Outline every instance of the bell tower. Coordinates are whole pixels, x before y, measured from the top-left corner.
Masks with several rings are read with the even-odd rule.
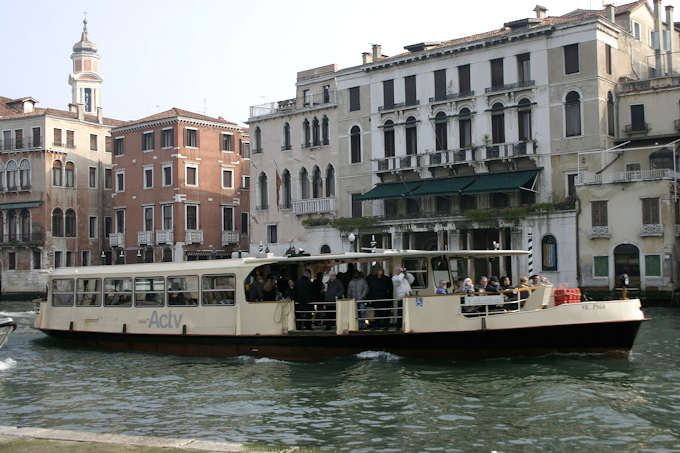
[[[74,44],[71,57],[73,64],[72,72],[69,76],[69,83],[72,88],[72,100],[70,106],[71,110],[76,110],[79,104],[83,105],[83,113],[96,114],[100,113],[101,103],[101,87],[103,80],[99,74],[99,62],[100,58],[97,52],[97,46],[89,39],[87,27],[87,19],[83,19],[83,29],[80,41]]]

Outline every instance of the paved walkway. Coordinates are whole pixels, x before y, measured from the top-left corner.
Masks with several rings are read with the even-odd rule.
[[[36,428],[21,428],[6,426],[0,426],[0,453],[9,452],[16,453],[43,452],[114,453],[122,452],[131,453],[173,453],[203,451],[237,453],[244,452],[253,453],[278,451],[245,446],[241,444],[184,439],[134,436],[113,434]],[[277,450],[288,452],[300,452],[296,447],[285,450]]]

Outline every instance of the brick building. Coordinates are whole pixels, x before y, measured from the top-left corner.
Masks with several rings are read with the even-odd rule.
[[[247,249],[250,175],[248,130],[221,118],[214,118],[176,108],[134,121],[113,130],[113,178],[112,211],[113,225],[110,241],[117,263],[151,262],[227,258],[234,252]]]

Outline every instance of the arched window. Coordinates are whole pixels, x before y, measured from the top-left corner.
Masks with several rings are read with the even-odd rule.
[[[312,136],[313,146],[319,146],[320,144],[320,133],[319,122],[317,118],[315,117],[312,122]]]
[[[21,211],[20,219],[21,233],[22,241],[26,242],[30,240],[31,227],[30,222],[30,213],[26,208]]]
[[[304,146],[306,147],[310,147],[311,145],[310,128],[310,124],[309,122],[306,118],[303,122],[303,128]]]
[[[532,122],[531,103],[528,98],[524,98],[519,101],[518,106],[518,137],[519,141],[528,141],[532,139]]]
[[[16,240],[17,238],[16,234],[17,232],[16,212],[13,209],[8,211],[7,220],[8,224],[9,238],[10,241]]]
[[[407,118],[406,123],[406,155],[413,155],[417,154],[417,122],[415,118],[411,116]]]
[[[567,137],[581,135],[582,131],[581,127],[580,104],[580,95],[574,91],[570,91],[565,98],[565,131]]]
[[[65,215],[65,237],[76,237],[76,212],[72,209],[67,209]]]
[[[671,149],[665,147],[650,154],[650,169],[673,169],[673,153]]]
[[[257,209],[268,209],[268,195],[267,190],[268,192],[267,181],[267,175],[263,172],[261,172],[258,178],[258,204]]]
[[[31,178],[30,177],[30,163],[28,159],[24,159],[20,162],[19,169],[19,180],[21,189],[26,189],[30,188],[31,183],[30,182]]]
[[[335,173],[334,168],[330,163],[326,170],[326,186],[325,197],[335,197]]]
[[[329,121],[328,117],[324,114],[322,121],[322,144],[324,145],[328,145],[329,143]]]
[[[542,271],[557,271],[557,241],[553,235],[547,234],[542,239]]]
[[[300,192],[300,199],[309,199],[309,181],[307,169],[303,167],[299,172]]]
[[[283,173],[282,184],[282,206],[280,206],[284,209],[291,209],[292,205],[291,179],[290,173],[288,169],[284,169]]]
[[[470,147],[472,144],[471,116],[471,111],[467,108],[462,108],[459,113],[459,145],[461,148]]]
[[[53,163],[52,168],[52,182],[54,186],[61,186],[63,185],[62,178],[62,165],[61,161],[57,160],[56,159]]]
[[[17,180],[16,176],[17,170],[17,165],[14,160],[10,160],[7,165],[6,174],[6,182],[7,190],[16,190],[17,186]]]
[[[261,130],[259,126],[258,125],[255,129],[254,139],[255,143],[255,152],[258,153],[262,152],[261,141]]]
[[[446,113],[440,111],[435,118],[435,150],[439,151],[448,149],[448,126],[447,117]]]
[[[331,247],[325,244],[321,246],[320,250],[320,254],[330,254],[331,252]]]
[[[610,90],[607,97],[607,111],[608,133],[609,136],[615,136],[615,132],[614,103],[612,92]]]
[[[315,166],[313,170],[312,179],[312,198],[319,198],[322,196],[323,190],[322,184],[322,180],[319,167]]]
[[[392,120],[387,120],[384,125],[383,131],[384,135],[384,154],[386,158],[395,156],[395,145],[394,124]]]
[[[52,218],[52,237],[63,237],[63,211],[59,208],[53,209]]]
[[[5,182],[4,184],[5,174],[5,169],[4,165],[2,161],[0,161],[0,190],[4,190]]]
[[[351,163],[361,163],[361,134],[359,126],[353,126],[350,131]]]
[[[492,116],[492,143],[495,144],[505,143],[505,134],[504,111],[504,107],[502,103],[498,102],[493,105],[491,114]]]
[[[283,145],[282,149],[285,150],[290,150],[291,148],[290,135],[290,126],[288,122],[287,121],[284,125],[283,130]]]
[[[65,182],[64,186],[67,187],[74,187],[74,166],[73,162],[67,162],[65,165]]]

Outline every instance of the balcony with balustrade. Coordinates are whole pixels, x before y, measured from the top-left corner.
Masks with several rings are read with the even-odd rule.
[[[240,239],[240,231],[227,231],[222,231],[221,239],[221,243],[223,247],[229,245],[238,244]]]
[[[430,97],[429,100],[430,103],[435,105],[440,103],[452,101],[460,101],[472,98],[476,95],[474,90],[469,90],[471,91],[466,91],[454,93],[447,93],[446,95],[440,96]]]
[[[174,234],[173,230],[156,230],[156,244],[160,245],[163,244],[172,244],[174,241]]]
[[[422,154],[415,154],[417,155],[395,156],[384,158],[373,159],[373,171],[377,173],[407,171],[417,171],[427,163],[426,155]]]
[[[24,137],[20,139],[12,138],[7,140],[3,140],[0,136],[0,151],[4,151],[9,152],[20,150],[28,150],[42,148],[44,142],[42,136],[37,136],[35,137]]]
[[[485,88],[485,94],[489,95],[492,94],[497,94],[505,92],[510,92],[528,89],[533,88],[536,84],[534,80],[524,80],[511,83],[493,86]]]
[[[465,148],[435,151],[427,153],[424,159],[423,159],[428,167],[438,167],[449,166],[468,163],[474,161],[475,157],[475,149],[470,147],[471,148]]]
[[[294,214],[298,215],[311,214],[319,214],[335,212],[335,197],[329,197],[327,198],[318,198],[295,200],[292,201],[292,206]]]
[[[312,93],[306,98],[295,99],[295,98],[261,104],[250,107],[250,116],[251,120],[257,118],[280,114],[289,114],[309,110],[328,107],[334,107],[337,103],[337,93],[334,89],[329,91]]]
[[[31,246],[40,245],[44,244],[44,232],[18,233],[9,231],[7,234],[0,233],[0,246]]]
[[[611,184],[620,183],[628,183],[644,181],[665,180],[677,179],[680,174],[670,169],[653,169],[649,170],[628,171],[597,174],[582,171],[577,177],[576,185]]]
[[[201,244],[203,241],[203,230],[187,230],[185,236],[185,243],[188,244]]]
[[[482,160],[505,159],[514,158],[518,158],[536,155],[537,146],[535,140],[527,140],[514,143],[489,144],[482,147],[479,159]]]
[[[109,236],[109,246],[112,247],[125,247],[125,234],[123,233],[110,233]]]
[[[138,231],[137,238],[137,245],[140,246],[145,245],[149,245],[153,244],[154,240],[153,242],[154,236],[153,231]]]
[[[662,237],[664,233],[664,228],[663,224],[643,224],[640,229],[640,237]]]

